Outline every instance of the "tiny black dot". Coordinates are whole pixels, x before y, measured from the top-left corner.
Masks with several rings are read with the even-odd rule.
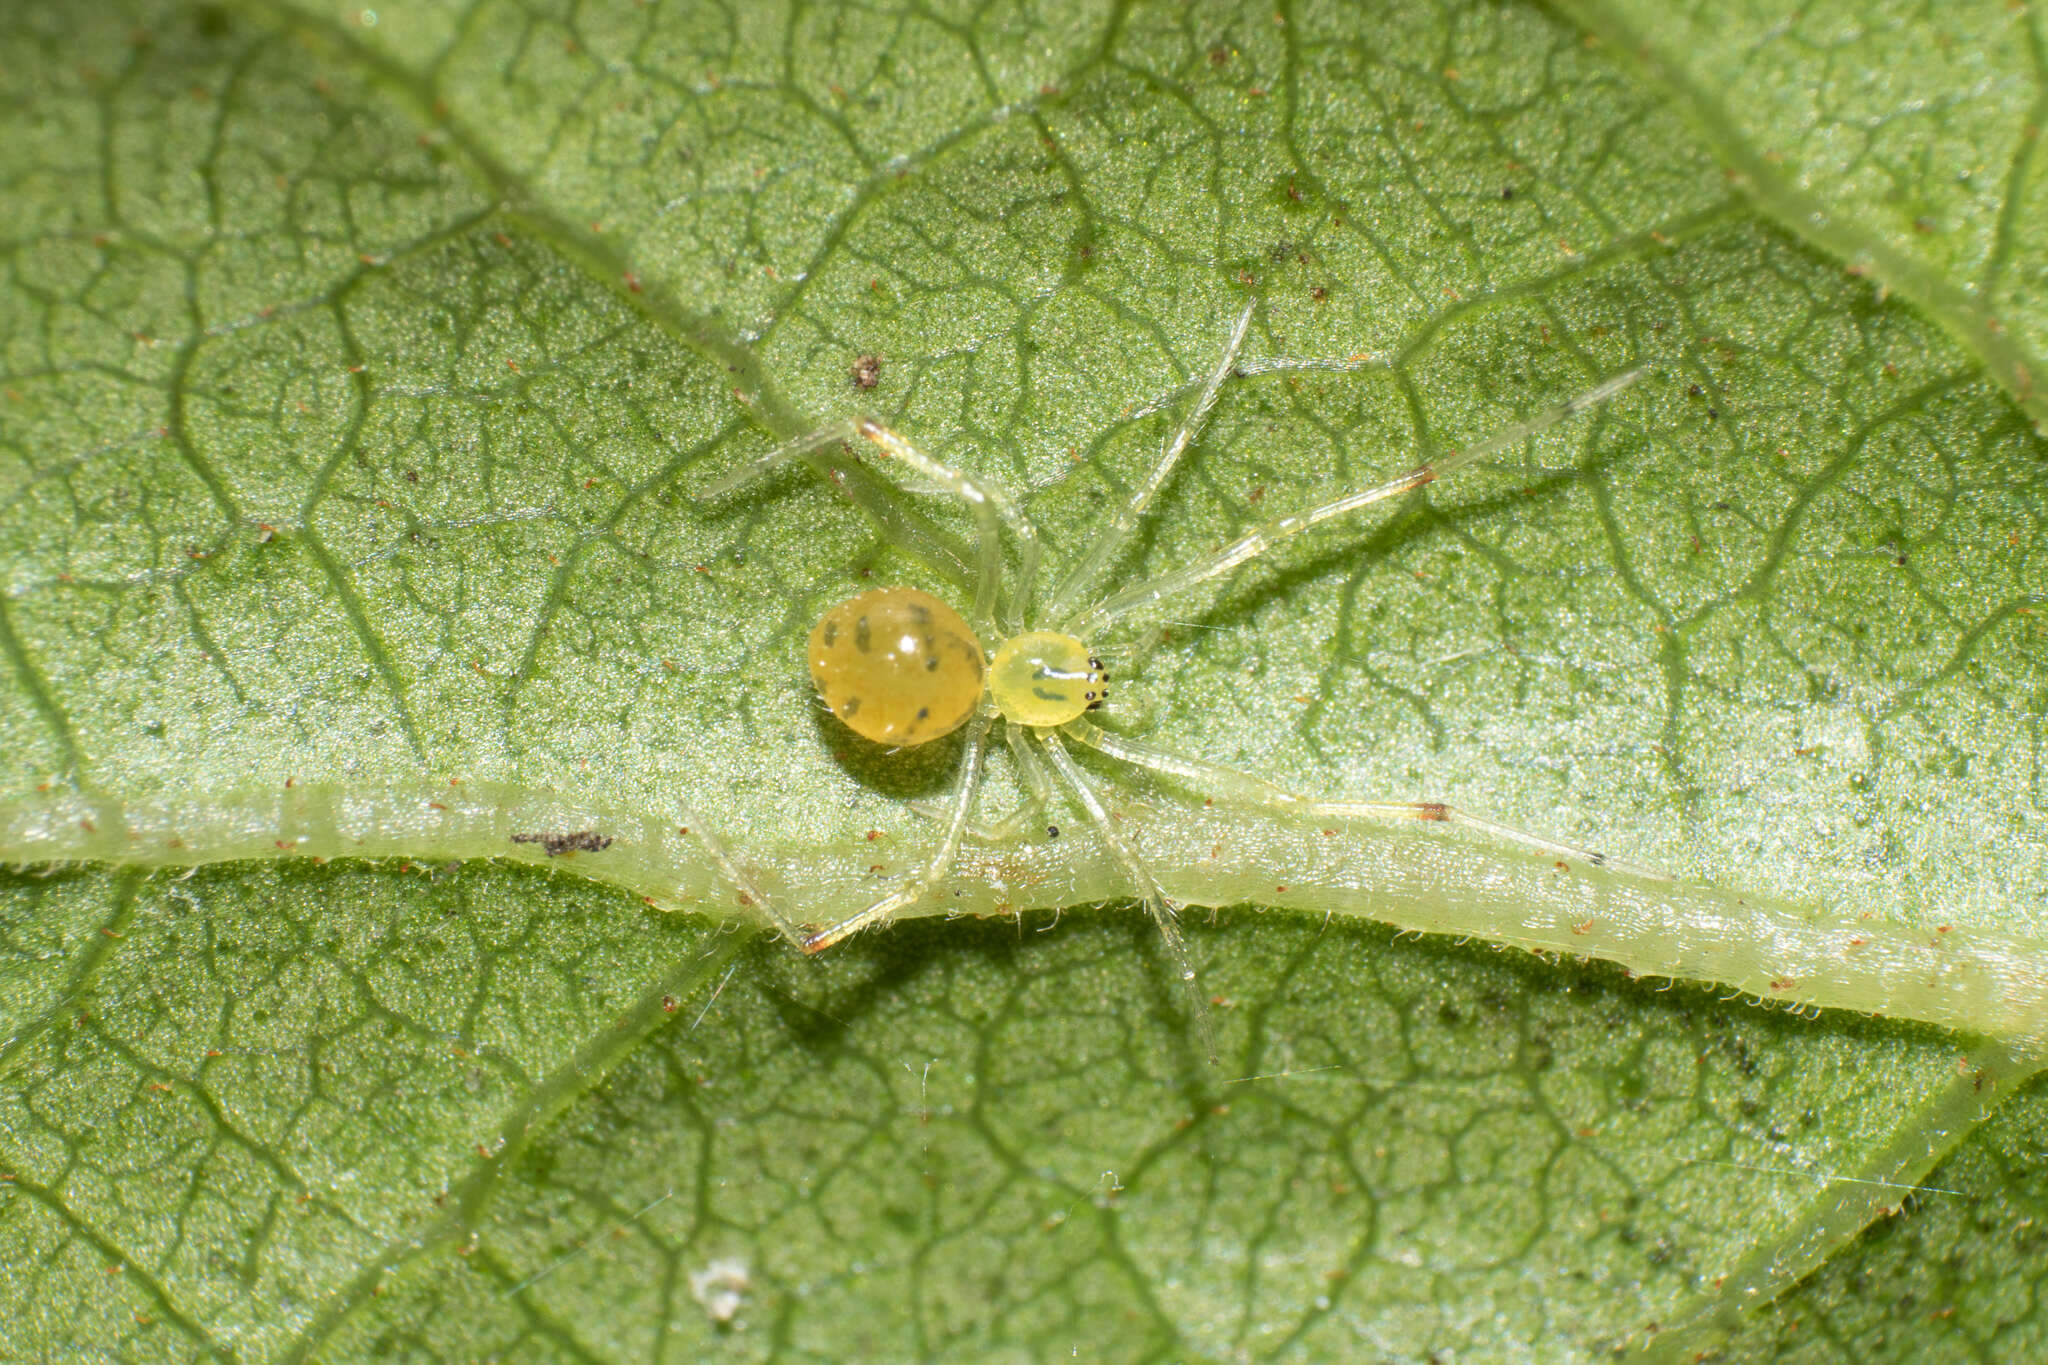
[[[941,660],[936,654],[928,654],[925,660],[925,669],[928,673],[937,671],[940,666]]]
[[[1055,838],[1059,837],[1059,828],[1055,825],[1047,825],[1047,837]]]
[[[860,700],[857,696],[847,698],[840,708],[841,717],[850,717],[856,714],[860,706]]]
[[[920,707],[917,713],[916,719],[921,722],[929,718],[930,712],[929,707]]]

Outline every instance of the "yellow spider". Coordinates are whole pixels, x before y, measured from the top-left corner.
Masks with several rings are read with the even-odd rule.
[[[1432,802],[1327,801],[1298,794],[1244,772],[1159,750],[1101,729],[1087,718],[1108,697],[1108,677],[1084,639],[1123,617],[1239,567],[1287,539],[1320,524],[1433,482],[1607,400],[1642,377],[1640,368],[1612,378],[1569,401],[1447,457],[1254,528],[1213,553],[1085,603],[1091,587],[1128,542],[1148,508],[1200,431],[1234,365],[1254,311],[1247,304],[1199,397],[1125,505],[1110,517],[1027,630],[1041,551],[1038,531],[1003,487],[933,459],[892,430],[867,417],[836,423],[770,451],[707,488],[699,497],[712,500],[792,459],[830,445],[866,441],[879,455],[963,501],[977,522],[976,580],[967,618],[928,592],[900,586],[864,592],[827,610],[809,635],[808,668],[821,700],[845,726],[870,740],[902,748],[923,745],[967,726],[963,757],[937,849],[918,872],[853,915],[807,935],[771,906],[762,906],[781,932],[808,953],[819,952],[919,901],[946,876],[972,818],[990,727],[998,718],[1028,796],[1026,805],[997,827],[1013,831],[1036,817],[1051,798],[1054,773],[1076,799],[1146,906],[1171,953],[1212,1059],[1214,1051],[1205,1003],[1177,923],[1178,910],[1109,816],[1095,787],[1068,751],[1069,741],[1229,800],[1319,822],[1413,820],[1458,823],[1543,851],[1603,864],[1605,859]],[[1004,592],[1002,527],[1017,540],[1019,571],[1014,587]]]

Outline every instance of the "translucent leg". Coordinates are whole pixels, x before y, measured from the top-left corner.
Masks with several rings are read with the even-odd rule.
[[[1327,801],[1306,797],[1239,770],[1166,752],[1105,731],[1083,717],[1061,727],[1068,737],[1111,757],[1181,781],[1194,793],[1242,806],[1267,809],[1313,821],[1418,821],[1447,823],[1482,831],[1492,836],[1552,856],[1648,878],[1671,881],[1669,875],[1655,870],[1619,863],[1598,852],[1582,849],[1507,826],[1438,802]]]
[[[898,911],[923,898],[944,879],[953,862],[970,816],[979,779],[990,713],[984,710],[970,722],[958,783],[949,818],[939,846],[918,874],[859,912],[802,940],[801,947],[805,953],[818,953],[857,932],[886,921]]]
[[[867,418],[853,425],[856,432],[879,448],[886,457],[894,458],[917,473],[933,481],[966,503],[977,520],[978,548],[972,615],[968,619],[979,630],[994,624],[1002,562],[999,520],[1009,525],[1018,542],[1021,560],[1020,583],[1035,577],[1040,550],[1039,533],[1002,486],[970,476],[924,454],[899,435]],[[1004,630],[1013,634],[1021,629],[1021,604],[1014,600],[1004,606]]]
[[[811,452],[834,444],[850,441],[856,434],[855,423],[849,420],[834,423],[783,444],[748,462],[694,494],[698,501],[715,500],[795,459]]]
[[[902,548],[943,576],[965,587],[976,573],[956,539],[918,512],[905,510],[874,486],[874,477],[856,467],[842,471],[820,458],[809,462],[871,518],[889,543]],[[850,441],[860,434],[859,423],[850,420],[837,422],[783,444],[750,461],[693,495],[697,501],[712,501],[794,459],[810,457],[819,450]]]
[[[1230,378],[1249,378],[1269,373],[1290,372],[1353,373],[1364,369],[1386,367],[1391,362],[1388,353],[1361,352],[1341,357],[1303,357],[1273,356],[1248,359],[1240,358],[1230,371]],[[1207,380],[1194,378],[1143,403],[1120,416],[1121,423],[1134,422],[1166,409],[1187,396],[1204,388]]]
[[[1024,727],[1007,723],[1003,731],[1027,793],[1025,800],[1008,815],[992,824],[970,822],[966,832],[977,840],[988,843],[1003,843],[1014,839],[1026,828],[1042,822],[1051,794],[1051,786],[1042,762],[1029,746]],[[935,802],[913,801],[908,803],[914,812],[924,817],[943,820],[950,818],[950,806]]]
[[[805,942],[805,935],[796,925],[782,914],[754,881],[729,855],[720,840],[712,834],[708,825],[694,812],[686,809],[682,814],[686,824],[683,828],[708,854],[721,873],[737,890],[743,902],[763,915],[786,940],[800,946]]]
[[[1026,786],[1028,798],[1019,813],[1040,820],[1052,794],[1052,783],[1033,744],[1030,732],[1022,725],[1008,724],[1005,729],[1005,736],[1021,779]]]
[[[1254,311],[1254,302],[1247,304],[1237,320],[1224,351],[1198,398],[1165,446],[1155,467],[1134,491],[1127,504],[1109,518],[1081,558],[1059,584],[1048,607],[1048,616],[1060,621],[1118,551],[1125,546],[1151,502],[1170,475],[1183,453],[1199,434],[1236,359]]]
[[[971,819],[965,826],[964,837],[984,844],[999,844],[1014,839],[1025,826],[1026,817],[1031,814],[1030,803],[1026,803],[994,823]],[[906,803],[913,813],[925,819],[942,822],[951,819],[951,806],[949,802],[914,800]]]
[[[1066,750],[1057,731],[1043,730],[1032,733],[1043,744],[1054,768],[1086,810],[1097,831],[1121,863],[1158,928],[1178,972],[1205,1051],[1212,1066],[1219,1063],[1210,1015],[1178,925],[1178,906],[1169,899],[1116,828],[1088,780]]]
[[[1258,557],[1281,542],[1319,524],[1436,481],[1459,468],[1493,455],[1607,400],[1640,379],[1646,371],[1638,369],[1616,377],[1528,421],[1508,427],[1477,444],[1389,480],[1261,525],[1215,553],[1113,594],[1071,618],[1060,628],[1085,639],[1105,624],[1132,611],[1174,595]]]

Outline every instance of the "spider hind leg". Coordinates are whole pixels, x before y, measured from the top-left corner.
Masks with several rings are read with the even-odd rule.
[[[900,911],[928,895],[949,873],[970,820],[980,776],[990,715],[985,709],[970,722],[959,778],[941,843],[918,872],[861,910],[803,939],[800,946],[806,954],[817,954],[867,928],[885,923]]]

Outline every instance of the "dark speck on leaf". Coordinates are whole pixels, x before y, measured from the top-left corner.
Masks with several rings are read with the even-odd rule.
[[[861,355],[851,368],[852,383],[858,390],[871,390],[878,386],[882,362],[878,355]]]
[[[613,837],[586,830],[560,833],[537,832],[511,835],[512,842],[519,844],[539,844],[548,857],[552,858],[582,852],[601,852],[613,843]]]

